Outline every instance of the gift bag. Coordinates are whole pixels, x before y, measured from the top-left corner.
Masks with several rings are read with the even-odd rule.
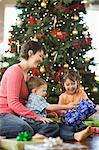
[[[67,110],[65,114],[62,116],[62,120],[66,122],[68,125],[76,127],[74,126],[76,126],[80,124],[93,114],[96,112],[96,105],[90,100],[82,100],[77,104],[77,108],[75,109],[71,109]]]

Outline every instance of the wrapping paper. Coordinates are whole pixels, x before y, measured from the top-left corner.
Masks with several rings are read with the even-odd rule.
[[[63,120],[64,121],[69,125],[74,126],[74,127],[80,124],[93,114],[96,112],[96,105],[90,100],[81,100],[78,104],[76,109],[74,110],[75,109],[70,109],[66,111],[66,113],[62,116]]]

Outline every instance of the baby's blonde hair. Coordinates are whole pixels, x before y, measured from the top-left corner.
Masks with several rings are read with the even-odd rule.
[[[47,83],[44,79],[37,77],[33,76],[35,77],[31,77],[27,82],[27,86],[30,93],[32,90],[32,89],[40,87],[42,85],[48,84]]]

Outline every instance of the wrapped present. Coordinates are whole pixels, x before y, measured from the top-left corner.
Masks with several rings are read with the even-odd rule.
[[[90,127],[92,128],[92,132],[96,134],[99,134],[99,127]]]
[[[45,142],[42,140],[33,139],[30,141],[17,141],[17,139],[2,139],[4,138],[0,139],[0,148],[3,148],[5,150],[24,150],[25,143],[26,144],[30,145],[28,144],[36,144]]]
[[[99,127],[99,121],[84,121],[83,123],[92,127]]]
[[[88,147],[84,145],[78,144],[64,143],[63,145],[59,145],[51,147],[48,147],[43,144],[34,144],[30,145],[26,144],[24,148],[24,150],[88,150]]]
[[[81,100],[78,104],[76,109],[70,109],[66,111],[66,112],[62,117],[63,119],[62,120],[66,122],[68,125],[76,127],[74,126],[76,126],[80,124],[93,114],[96,112],[96,105],[90,100]]]

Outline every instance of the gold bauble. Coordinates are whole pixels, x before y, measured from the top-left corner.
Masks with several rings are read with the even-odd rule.
[[[64,68],[68,68],[70,66],[68,64],[64,64]]]
[[[87,57],[85,58],[85,62],[89,63],[90,59],[91,58]]]
[[[99,81],[99,76],[95,76],[94,78],[98,83]]]
[[[72,32],[73,35],[77,35],[78,33],[78,31],[75,27],[74,30]]]
[[[75,14],[73,18],[75,21],[79,20],[79,17],[76,15]]]
[[[42,1],[41,3],[41,7],[42,7],[46,8],[47,4],[45,1]]]
[[[45,73],[45,67],[43,66],[40,67],[40,72],[43,73]]]
[[[97,87],[93,87],[92,92],[98,92],[98,88]]]
[[[47,53],[45,57],[48,58],[48,54]]]

